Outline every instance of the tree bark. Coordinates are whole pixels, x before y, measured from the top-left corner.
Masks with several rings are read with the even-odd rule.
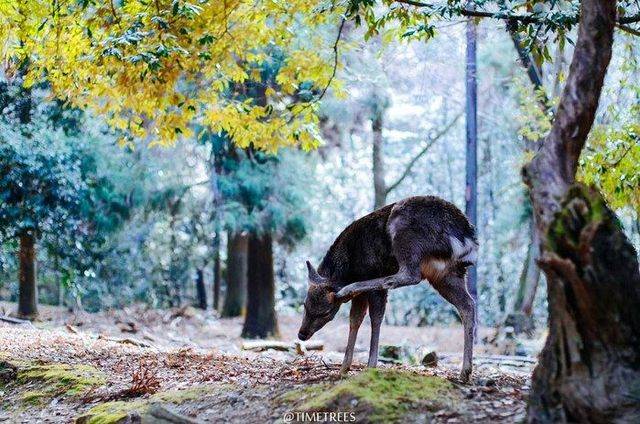
[[[372,167],[374,190],[374,210],[386,205],[387,189],[385,180],[384,155],[383,149],[384,143],[382,134],[383,124],[383,115],[385,107],[382,105],[376,105],[373,107],[372,126],[373,141],[372,152]]]
[[[476,45],[476,26],[472,19],[467,22],[466,35],[466,179],[465,202],[465,212],[471,223],[477,228],[477,86]],[[468,269],[467,287],[470,293],[475,302],[476,314],[477,317],[477,268],[473,266]]]
[[[540,251],[540,238],[538,230],[532,222],[531,229],[531,243],[528,258],[529,263],[526,268],[526,273],[523,274],[524,280],[522,301],[519,307],[519,311],[528,317],[532,316],[533,305],[540,277],[540,269],[537,265]]]
[[[221,275],[220,246],[220,242],[221,232],[219,228],[216,228],[214,239],[213,248],[213,268],[212,307],[214,311],[218,311],[220,302],[221,280]]]
[[[247,282],[248,239],[247,235],[240,233],[229,233],[227,245],[227,288],[221,315],[223,317],[235,317],[243,314],[246,300]]]
[[[38,314],[37,301],[37,277],[36,254],[36,242],[35,237],[31,231],[25,231],[20,235],[19,258],[19,296],[18,309],[17,313],[20,318],[31,319],[36,318]]]
[[[619,222],[598,193],[582,186],[574,186],[564,203],[564,207],[553,222],[548,234],[546,248],[540,262],[548,281],[549,321],[549,334],[533,376],[529,408],[529,422],[583,422],[587,423],[640,422],[640,399],[637,394],[640,378],[640,276],[636,252],[623,233]]]
[[[248,249],[248,270],[247,311],[242,334],[242,338],[260,338],[277,337],[278,329],[275,308],[275,284],[273,263],[272,239],[271,234],[267,233],[263,235],[251,234],[249,238]]]
[[[519,280],[518,290],[511,311],[505,320],[505,326],[513,327],[516,334],[525,333],[531,334],[535,328],[532,314],[532,310],[539,281],[540,275],[540,269],[537,263],[540,251],[540,239],[538,231],[531,218],[529,231],[530,233],[530,242]]]
[[[205,310],[207,309],[207,302],[206,289],[204,279],[204,272],[202,268],[198,268],[196,272],[196,288],[198,303],[198,308]]]
[[[524,179],[529,187],[534,209],[534,215],[539,228],[544,234],[555,214],[560,208],[560,203],[568,191],[569,186],[574,183],[579,157],[593,122],[598,104],[605,74],[611,57],[613,32],[615,21],[615,1],[589,0],[581,3],[580,27],[573,58],[567,80],[550,133],[543,142],[539,152],[523,170]]]
[[[523,171],[524,180],[529,186],[537,226],[543,235],[544,249],[539,262],[548,279],[549,333],[533,376],[528,411],[528,422],[640,422],[640,408],[638,385],[640,374],[640,275],[636,253],[622,231],[619,222],[598,193],[579,185],[573,186],[579,157],[594,119],[605,75],[611,56],[617,2],[608,0],[582,0],[578,36],[569,73],[551,131],[545,139],[539,152]]]

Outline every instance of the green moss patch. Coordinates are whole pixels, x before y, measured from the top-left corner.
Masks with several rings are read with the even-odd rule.
[[[35,383],[45,383],[45,390],[51,394],[58,394],[77,395],[83,393],[91,388],[100,386],[106,384],[106,378],[104,374],[92,366],[86,365],[48,364],[44,365],[30,365],[19,370],[17,376],[17,382],[20,384]]]
[[[589,225],[598,225],[604,223],[622,229],[621,225],[618,219],[608,208],[604,199],[598,191],[580,184],[574,184],[569,190],[561,205],[561,209],[555,214],[548,231],[547,240],[547,249],[561,254],[569,251],[578,250],[582,231]]]
[[[132,401],[116,401],[103,403],[93,407],[76,420],[77,423],[88,424],[115,424],[126,418],[133,413],[143,416],[148,413],[150,406],[155,403],[170,403],[176,405],[198,399],[216,390],[211,387],[200,386],[185,390],[178,390],[159,392],[145,399],[141,399]]]
[[[26,403],[37,405],[54,397],[63,395],[68,396],[81,395],[90,389],[106,384],[106,376],[96,368],[86,365],[48,364],[39,364],[27,361],[0,361],[0,385],[4,385],[5,389],[14,394],[16,398]]]
[[[20,397],[23,402],[29,403],[35,405],[39,405],[42,400],[50,397],[50,393],[46,391],[39,391],[35,390],[33,391],[27,391],[21,394]]]
[[[358,422],[384,423],[401,421],[403,417],[412,411],[422,413],[442,409],[460,397],[448,380],[442,378],[422,375],[406,371],[373,369],[369,369],[359,374],[336,383],[324,383],[288,392],[281,397],[281,401],[294,403],[296,410],[305,411],[320,411],[353,412],[358,418]]]

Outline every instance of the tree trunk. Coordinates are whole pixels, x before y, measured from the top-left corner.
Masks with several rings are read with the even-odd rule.
[[[524,181],[529,185],[537,226],[545,236],[540,263],[548,279],[549,333],[533,376],[528,412],[528,422],[640,422],[638,387],[640,376],[640,275],[636,253],[622,231],[619,222],[598,193],[579,185],[572,188],[580,154],[594,119],[611,54],[616,15],[616,2],[608,0],[582,0],[578,36],[569,73],[552,128],[537,155],[523,170]]]
[[[476,55],[476,26],[472,19],[467,22],[466,35],[466,153],[466,179],[465,202],[465,212],[471,223],[477,228],[477,78]],[[475,301],[476,315],[477,317],[477,268],[473,266],[468,269],[468,278],[467,283],[469,292]]]
[[[205,283],[204,278],[204,272],[202,268],[198,268],[196,274],[196,288],[198,303],[198,308],[205,310],[207,309],[207,300]]]
[[[214,144],[212,142],[211,149],[211,153],[209,161],[210,173],[210,188],[213,200],[213,205],[214,209],[212,218],[215,231],[213,243],[213,291],[213,311],[219,311],[220,297],[221,277],[222,273],[220,255],[222,228],[221,218],[219,210],[223,200],[219,185],[219,177],[222,171],[222,159],[220,155],[215,154]]]
[[[275,284],[273,264],[272,239],[271,233],[262,235],[250,234],[248,245],[248,260],[247,311],[242,334],[242,338],[263,338],[274,337],[278,335],[278,330],[275,309]]]
[[[242,315],[245,306],[247,286],[247,271],[248,239],[247,235],[241,233],[229,234],[227,245],[227,288],[221,315],[223,317],[234,317]]]
[[[529,317],[531,317],[534,302],[540,277],[540,269],[537,265],[537,261],[539,257],[540,249],[540,238],[538,230],[532,222],[531,229],[531,246],[530,244],[528,259],[529,263],[526,267],[526,271],[523,276],[524,278],[522,303],[519,306],[519,311]]]
[[[534,324],[532,314],[532,308],[540,277],[540,269],[537,264],[540,251],[540,236],[531,216],[530,243],[520,279],[518,291],[514,308],[505,321],[505,325],[511,325],[517,333],[534,331]],[[529,51],[523,44],[518,33],[514,22],[509,22],[507,27],[522,65],[526,69],[528,77],[534,89],[534,95],[540,99],[539,105],[543,112],[548,113],[550,106],[543,85],[541,68],[536,64]],[[535,151],[537,147],[535,142],[525,137],[524,154]]]
[[[513,328],[516,334],[525,333],[531,334],[535,330],[532,312],[533,304],[539,281],[540,275],[540,269],[537,264],[540,250],[540,240],[538,231],[531,219],[530,221],[530,242],[519,280],[518,291],[517,290],[515,301],[509,314],[506,318],[504,324]]]
[[[529,409],[529,422],[583,422],[587,423],[640,422],[640,399],[638,395],[640,375],[640,276],[636,252],[625,236],[616,217],[607,207],[602,197],[596,192],[581,186],[573,186],[558,217],[551,225],[548,235],[546,249],[540,262],[548,281],[549,321],[549,335],[533,375]]]
[[[34,234],[29,231],[25,231],[20,235],[19,258],[19,291],[18,316],[27,319],[32,319],[36,318],[38,314],[37,303],[37,289],[36,242]]]
[[[372,167],[374,190],[374,210],[386,205],[387,189],[385,181],[385,172],[383,154],[383,146],[384,142],[382,134],[383,122],[383,108],[377,107],[372,120],[373,145],[372,148]]]
[[[220,244],[221,232],[219,228],[216,228],[214,239],[213,248],[214,252],[213,253],[214,256],[213,261],[213,281],[212,294],[213,300],[212,307],[215,312],[219,309],[220,302],[221,280],[221,273],[220,248]],[[216,227],[220,227],[217,224]]]

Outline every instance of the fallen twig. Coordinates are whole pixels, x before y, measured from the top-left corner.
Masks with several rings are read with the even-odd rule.
[[[31,322],[32,321],[12,317],[4,315],[0,315],[0,321],[6,322],[12,324],[21,325],[25,325],[30,327],[35,328]]]
[[[139,347],[146,348],[150,348],[153,346],[148,343],[130,338],[120,338],[110,337],[102,334],[98,336],[98,340],[104,340],[118,343],[123,344],[128,344]]]
[[[323,341],[305,342],[300,342],[298,341],[292,342],[274,341],[269,340],[265,341],[247,341],[243,343],[242,348],[244,350],[254,351],[259,352],[267,350],[289,351],[298,353],[302,355],[309,350],[323,350],[324,346]]]

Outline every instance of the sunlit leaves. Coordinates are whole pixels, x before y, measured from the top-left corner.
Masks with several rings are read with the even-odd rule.
[[[304,143],[306,147],[318,144],[315,114],[315,96],[300,98],[299,91],[303,83],[311,83],[315,88],[314,94],[328,83],[333,70],[332,39],[318,29],[334,27],[339,12],[328,7],[321,14],[316,10],[317,2],[309,0],[266,0],[184,1],[180,0],[80,2],[28,0],[0,5],[0,38],[3,56],[13,67],[28,58],[30,70],[25,81],[30,84],[46,78],[57,96],[68,99],[76,106],[90,108],[107,119],[112,126],[126,135],[125,143],[140,137],[149,143],[170,144],[183,137],[189,136],[194,123],[228,131],[239,145],[275,150],[281,146]],[[270,109],[249,102],[229,89],[234,86],[260,81],[261,77],[254,65],[264,59],[263,51],[269,48],[279,48],[287,59],[268,97]],[[307,107],[300,109],[289,106],[305,102]]]
[[[590,136],[589,147],[581,159],[581,169],[580,176],[585,182],[597,185],[602,191],[613,208],[621,208],[629,205],[635,210],[636,214],[640,214],[640,123],[626,124],[619,128],[611,128],[597,127]]]
[[[527,140],[534,143],[540,142],[548,133],[551,128],[553,116],[553,108],[559,99],[548,100],[545,92],[540,89],[535,91],[532,95],[530,85],[517,79],[514,83],[520,104],[520,113],[518,116],[520,136]]]

